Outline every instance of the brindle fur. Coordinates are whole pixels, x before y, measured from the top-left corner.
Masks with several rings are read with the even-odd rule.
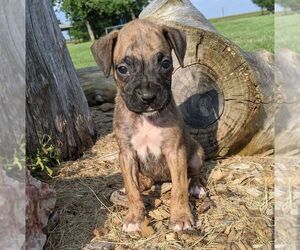
[[[190,229],[194,222],[188,203],[188,187],[192,190],[199,190],[200,186],[199,179],[199,170],[202,164],[204,156],[202,148],[191,138],[184,125],[182,117],[175,104],[171,90],[171,82],[173,66],[168,69],[161,68],[161,58],[173,59],[171,53],[173,49],[182,67],[186,47],[185,36],[176,29],[157,25],[144,20],[135,20],[124,26],[122,30],[113,32],[95,42],[92,48],[95,59],[107,76],[113,66],[114,77],[118,88],[116,100],[114,119],[114,130],[120,151],[119,158],[125,186],[129,201],[129,212],[125,219],[123,227],[124,231],[137,231],[144,218],[145,208],[139,191],[149,188],[154,183],[171,180],[173,184],[171,194],[170,226],[175,230]],[[137,91],[152,91],[156,96],[155,100],[149,104],[142,103]],[[121,75],[116,68],[121,64],[125,64],[129,72],[125,75]],[[146,115],[149,109],[154,110],[153,115]],[[188,176],[192,179],[188,182]]]

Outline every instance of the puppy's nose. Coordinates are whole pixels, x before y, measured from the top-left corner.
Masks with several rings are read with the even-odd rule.
[[[149,91],[145,91],[141,93],[140,97],[143,103],[148,104],[152,103],[156,98],[156,95],[153,93]]]

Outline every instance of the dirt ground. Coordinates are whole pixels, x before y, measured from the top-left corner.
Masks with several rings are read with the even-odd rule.
[[[110,201],[110,195],[124,186],[118,165],[118,149],[112,131],[112,113],[104,113],[95,106],[92,110],[92,115],[99,133],[99,138],[93,148],[76,161],[66,162],[61,165],[52,181],[57,193],[57,202],[55,212],[52,216],[46,230],[48,237],[45,249],[73,249],[187,249],[272,249],[273,232],[274,180],[273,174],[274,166],[272,157],[234,157],[206,162],[203,168],[202,181],[207,191],[207,195],[198,200],[191,198],[190,203],[196,219],[195,230],[187,232],[175,233],[168,229],[170,194],[170,184],[154,186],[150,191],[143,193],[147,211],[147,219],[142,227],[142,231],[134,234],[126,234],[122,232],[122,218],[127,212],[127,207],[114,204]]]

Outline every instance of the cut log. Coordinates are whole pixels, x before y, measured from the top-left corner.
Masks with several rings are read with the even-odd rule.
[[[187,39],[187,49],[184,61],[184,68],[180,67],[174,55],[173,92],[175,100],[181,110],[186,124],[194,136],[202,145],[208,158],[218,156],[224,156],[239,153],[245,155],[260,153],[273,148],[273,127],[275,86],[273,82],[273,56],[266,51],[259,53],[246,53],[235,44],[216,32],[214,28],[196,8],[187,0],[155,0],[141,13],[140,18],[144,18],[159,24],[175,27],[185,32]]]
[[[99,67],[90,67],[77,70],[77,73],[80,80],[81,86],[87,99],[89,106],[93,106],[100,105],[103,103],[114,103],[115,96],[117,91],[114,81],[113,77],[106,78],[102,72],[103,71],[99,71]]]
[[[66,160],[79,158],[85,150],[93,145],[96,137],[95,131],[86,99],[82,90],[72,62],[64,39],[60,30],[50,1],[46,0],[26,0],[26,80],[27,84],[26,95],[26,119],[27,129],[26,133],[27,149],[27,154],[35,154],[40,145],[40,141],[43,135],[50,135],[59,152],[61,159]]]

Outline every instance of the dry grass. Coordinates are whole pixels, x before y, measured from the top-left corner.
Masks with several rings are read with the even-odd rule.
[[[48,228],[48,239],[46,249],[145,249],[270,249],[272,244],[273,230],[273,207],[274,203],[273,190],[274,183],[273,170],[273,160],[269,158],[250,157],[244,158],[236,157],[215,161],[206,162],[202,175],[202,180],[207,190],[207,196],[197,201],[191,197],[190,201],[197,223],[194,231],[179,233],[174,233],[168,229],[170,191],[160,194],[160,188],[157,186],[144,194],[148,215],[140,233],[134,234],[126,234],[121,231],[122,225],[122,217],[128,212],[125,207],[113,204],[109,200],[111,193],[123,187],[122,179],[118,166],[118,149],[112,133],[108,134],[97,141],[96,145],[80,159],[76,161],[64,163],[53,180],[53,184],[57,192],[57,201],[56,212],[50,221]]]

